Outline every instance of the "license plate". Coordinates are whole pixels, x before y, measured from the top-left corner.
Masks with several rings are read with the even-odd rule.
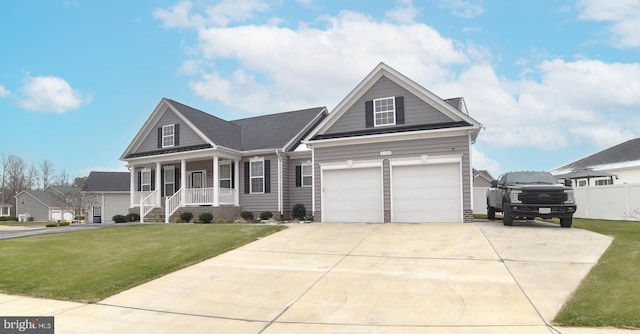
[[[539,213],[542,214],[550,214],[551,212],[551,208],[539,208]]]

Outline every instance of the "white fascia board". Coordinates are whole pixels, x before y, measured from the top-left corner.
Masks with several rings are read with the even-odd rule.
[[[218,146],[212,141],[205,135],[191,122],[181,113],[176,109],[175,109],[171,103],[167,103],[169,109],[171,110],[186,124],[203,140],[207,143],[215,147]]]
[[[285,153],[287,148],[292,146],[295,139],[296,140],[301,140],[301,144],[297,147],[304,146],[304,141],[308,138],[301,138],[301,137],[305,132],[309,130],[309,129],[317,120],[317,119],[326,114],[328,114],[326,107],[323,107],[319,113],[302,129],[288,142],[283,146],[281,150]]]
[[[462,136],[467,136],[469,132],[478,128],[471,126],[467,127],[456,128],[455,130],[449,129],[428,130],[407,132],[400,132],[352,137],[332,138],[328,139],[314,140],[307,143],[309,145],[313,147],[326,147],[342,145],[362,144],[395,141],[413,140],[417,139],[436,138]]]
[[[166,98],[163,98],[158,104],[154,110],[151,114],[147,119],[119,159],[126,162],[125,157],[129,154],[137,149],[141,145],[143,140],[148,136],[151,130],[153,124],[157,123],[161,116],[162,115],[161,110],[163,106],[168,105]]]

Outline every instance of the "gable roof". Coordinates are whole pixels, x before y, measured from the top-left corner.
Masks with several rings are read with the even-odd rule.
[[[348,109],[376,83],[380,78],[384,76],[424,101],[428,103],[436,109],[444,114],[453,121],[448,124],[444,124],[445,128],[454,127],[470,127],[473,141],[475,140],[482,126],[479,122],[469,116],[462,98],[456,98],[445,101],[433,93],[402,74],[386,64],[381,62],[340,102],[322,123],[311,132],[308,138],[311,142],[315,139],[323,139],[322,135],[346,113]],[[402,131],[410,131],[435,130],[428,126],[418,126],[411,128],[395,128]],[[436,127],[435,129],[439,129],[442,127]]]
[[[473,178],[481,177],[482,178],[489,182],[493,181],[494,179],[492,175],[486,170],[478,170],[474,168],[473,169]]]
[[[597,171],[602,170],[640,166],[640,138],[635,138],[611,147],[586,157],[557,168],[551,171],[554,175],[569,173],[573,171],[589,169]]]
[[[129,192],[130,188],[130,173],[126,172],[109,172],[91,171],[82,189],[83,192]]]
[[[294,150],[299,143],[299,137],[307,133],[310,126],[314,126],[327,115],[326,107],[319,107],[273,114],[229,121],[223,119],[164,97],[120,158],[124,159],[173,152],[209,148],[222,147],[238,151],[249,151],[265,149],[273,149]],[[155,151],[134,153],[144,139],[150,134],[154,126],[165,110],[171,110],[200,136],[208,144],[191,147],[180,147]]]
[[[74,193],[79,191],[79,188],[71,187],[52,187],[54,186],[46,188],[45,190],[24,190],[17,194],[16,193],[16,198],[22,194],[27,194],[41,203],[45,206],[49,208],[56,208],[67,207],[68,205],[65,201],[61,196],[65,196],[66,193]]]

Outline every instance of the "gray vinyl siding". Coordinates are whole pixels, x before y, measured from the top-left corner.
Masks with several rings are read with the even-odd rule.
[[[301,159],[292,159],[290,162],[290,170],[289,174],[290,182],[290,191],[291,197],[288,209],[290,211],[294,204],[300,203],[304,205],[308,213],[311,214],[312,206],[312,187],[296,187],[296,167],[308,162],[309,164],[311,161],[311,157],[307,158]]]
[[[243,158],[240,163],[240,177],[238,189],[240,193],[240,204],[243,211],[249,211],[256,212],[267,211],[278,212],[278,168],[277,155],[272,155],[264,156],[264,160],[271,160],[270,165],[270,188],[271,186],[270,193],[258,194],[247,194],[244,192],[245,176],[245,172],[244,163],[252,158]]]
[[[420,99],[388,78],[383,76],[359,99],[342,116],[334,125],[329,128],[326,134],[331,134],[357,131],[366,129],[365,120],[365,101],[372,100],[378,98],[404,96],[404,104],[405,124],[395,126],[406,126],[432,124],[451,122],[452,120],[421,99]]]
[[[424,155],[436,156],[441,155],[462,154],[463,209],[471,209],[471,189],[469,151],[469,140],[467,136],[450,137],[412,140],[407,141],[385,142],[371,144],[343,145],[334,147],[314,148],[315,161],[314,170],[315,190],[315,208],[318,212],[321,207],[321,181],[320,164],[330,162],[345,162],[349,160],[357,161],[362,160],[377,160],[383,162],[384,204],[386,210],[390,210],[390,171],[389,164],[387,159],[417,157]],[[392,156],[380,156],[380,151],[392,151]]]
[[[17,208],[16,212],[17,216],[28,213],[30,214],[34,221],[49,221],[50,217],[50,213],[49,208],[31,196],[26,194],[21,194],[16,197]],[[25,199],[25,204],[21,204],[21,199]]]
[[[126,215],[129,211],[130,200],[129,193],[88,193],[86,195],[95,196],[96,202],[94,206],[102,206],[102,223],[113,223],[113,216],[118,215]],[[86,221],[92,223],[93,223],[93,207],[88,207],[86,214]]]
[[[205,142],[201,137],[197,135],[195,131],[184,123],[175,113],[167,109],[161,117],[159,121],[155,124],[151,131],[142,143],[135,153],[148,152],[158,150],[158,134],[157,129],[162,126],[174,124],[179,124],[179,145],[175,147],[191,146],[205,144]]]

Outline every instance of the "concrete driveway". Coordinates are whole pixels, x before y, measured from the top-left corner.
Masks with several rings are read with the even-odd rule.
[[[55,315],[56,333],[511,333],[597,333],[614,331],[551,327],[551,321],[564,302],[612,241],[609,237],[578,229],[565,229],[543,223],[526,223],[522,226],[505,227],[499,222],[477,222],[473,224],[310,224],[298,225],[245,246],[111,297],[95,304],[85,304],[0,295],[0,315]]]

